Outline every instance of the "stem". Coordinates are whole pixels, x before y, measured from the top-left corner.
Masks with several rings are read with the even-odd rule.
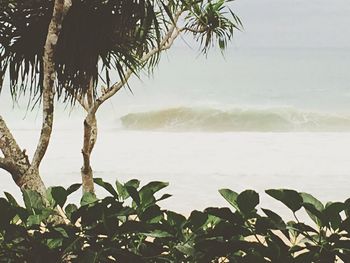
[[[95,114],[89,113],[84,121],[84,139],[82,152],[83,158],[83,166],[81,169],[83,192],[87,192],[94,193],[93,173],[90,160],[91,154],[97,139],[97,122]]]

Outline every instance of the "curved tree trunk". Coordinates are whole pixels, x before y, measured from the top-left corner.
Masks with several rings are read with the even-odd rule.
[[[94,113],[89,113],[86,117],[84,121],[84,139],[82,152],[83,160],[83,165],[81,169],[83,192],[87,192],[94,193],[93,171],[91,165],[91,154],[97,139],[97,122],[96,117]]]

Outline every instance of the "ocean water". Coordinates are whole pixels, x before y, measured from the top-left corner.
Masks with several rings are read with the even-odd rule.
[[[138,178],[144,183],[154,180],[168,181],[170,185],[167,191],[174,196],[163,202],[164,206],[187,214],[193,208],[200,209],[210,206],[226,205],[216,190],[223,188],[230,188],[237,191],[249,188],[259,191],[262,195],[262,207],[275,207],[284,211],[279,204],[265,196],[262,191],[271,188],[291,188],[311,193],[323,200],[343,200],[350,196],[348,189],[350,182],[350,73],[350,49],[247,49],[231,48],[224,57],[214,52],[204,58],[191,49],[175,48],[164,56],[161,64],[152,77],[143,76],[130,82],[133,93],[124,89],[105,105],[98,114],[99,136],[92,158],[95,175],[112,182],[117,178],[122,181]],[[41,168],[43,178],[47,185],[70,184],[79,181],[80,177],[83,113],[78,107],[71,109],[58,104],[56,111],[56,122],[51,144]],[[6,88],[0,98],[0,111],[12,129],[20,144],[32,155],[39,134],[40,120],[40,108],[28,113],[23,102],[13,107]],[[0,171],[2,190],[20,193],[7,174]]]

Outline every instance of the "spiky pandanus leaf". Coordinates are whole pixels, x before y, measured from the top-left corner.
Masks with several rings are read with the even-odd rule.
[[[226,49],[228,43],[232,38],[235,30],[241,30],[243,27],[241,20],[235,15],[227,5],[231,0],[206,1],[188,0],[182,0],[189,12],[186,21],[187,21],[186,25],[187,31],[192,32],[196,40],[200,43],[203,53],[207,53],[209,49],[216,44],[217,44],[222,51]]]
[[[153,0],[73,0],[72,5],[65,18],[55,52],[55,60],[57,75],[57,91],[59,95],[72,96],[72,93],[63,92],[65,87],[70,87],[74,95],[85,92],[91,80],[96,84],[99,76],[103,74],[103,78],[109,86],[110,71],[116,70],[122,79],[127,68],[136,71],[140,65],[138,60],[143,53],[157,45],[161,36],[159,23],[163,22],[157,16],[157,7]],[[43,71],[42,58],[48,25],[50,20],[54,1],[50,0],[2,1],[0,3],[0,51],[1,57],[0,74],[5,72],[9,68],[11,92],[15,98],[20,92],[24,92],[28,89],[32,95],[38,95],[42,89]],[[104,71],[99,73],[99,65]]]
[[[146,64],[140,60],[144,54],[158,46],[168,27],[173,22],[173,16],[181,10],[188,14],[185,20],[186,31],[193,33],[195,38],[202,44],[202,50],[205,54],[216,41],[221,49],[225,49],[228,41],[233,37],[233,30],[241,28],[241,22],[231,11],[226,4],[232,0],[83,0],[72,0],[72,5],[65,17],[55,52],[55,64],[57,76],[56,90],[58,95],[73,100],[86,92],[92,80],[95,95],[98,81],[103,81],[107,87],[112,78],[112,72],[118,72],[120,80],[124,78],[125,70],[131,70],[136,74],[143,68],[150,70],[156,66],[159,61],[158,53],[148,59]],[[53,8],[53,0],[0,0],[0,84],[7,69],[10,76],[11,93],[15,99],[21,93],[29,92],[32,98],[39,98],[42,90],[43,74],[43,62],[42,58],[47,31]]]

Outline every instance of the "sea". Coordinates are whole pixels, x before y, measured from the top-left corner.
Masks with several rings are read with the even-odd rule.
[[[126,87],[105,103],[98,113],[99,135],[92,157],[94,175],[112,183],[117,180],[124,182],[137,177],[143,185],[154,180],[169,182],[169,187],[162,192],[173,194],[171,198],[160,203],[163,207],[187,214],[194,209],[200,210],[212,206],[228,206],[217,191],[222,188],[229,188],[238,192],[248,189],[256,190],[261,196],[261,207],[276,209],[288,217],[288,211],[276,201],[265,195],[264,190],[274,188],[286,188],[309,193],[323,201],[343,201],[350,196],[350,48],[244,48],[232,47],[224,53],[213,51],[205,55],[190,47],[176,47],[163,55],[160,64],[149,77],[147,71],[132,79]],[[56,102],[55,125],[50,146],[41,167],[41,174],[47,186],[58,185],[66,186],[80,181],[82,134],[84,113],[77,105],[72,107]],[[24,94],[18,103],[13,103],[9,95],[7,79],[0,97],[0,112],[13,132],[19,143],[32,157],[38,138],[41,119],[40,107],[27,107],[27,98]],[[9,175],[0,170],[1,191],[8,191],[20,197],[20,193]],[[72,197],[77,203],[80,192]],[[104,191],[98,188],[98,194],[104,196]]]

